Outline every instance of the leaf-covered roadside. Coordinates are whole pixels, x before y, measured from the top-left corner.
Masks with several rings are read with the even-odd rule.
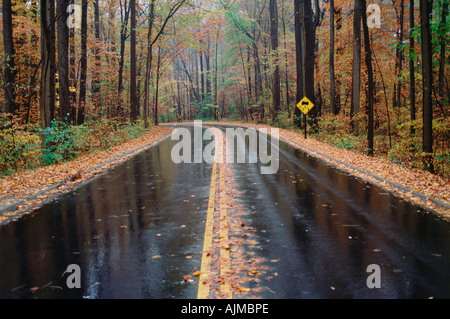
[[[146,147],[149,147],[158,139],[170,134],[171,129],[162,127],[150,127],[147,132],[139,137],[128,141],[119,145],[109,147],[104,150],[91,153],[87,153],[78,157],[77,159],[32,170],[20,171],[11,175],[0,178],[0,211],[12,205],[15,205],[15,211],[4,214],[0,216],[0,224],[12,216],[19,216],[25,213],[49,199],[73,189],[89,179],[103,172],[110,167],[114,166],[141,151]],[[29,198],[37,197],[33,199]]]

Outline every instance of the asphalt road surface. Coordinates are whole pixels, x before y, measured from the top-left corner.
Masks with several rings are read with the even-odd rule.
[[[450,223],[377,187],[341,171],[280,141],[280,160],[278,173],[271,175],[260,175],[261,164],[229,164],[238,196],[234,199],[242,212],[246,227],[251,228],[255,244],[241,247],[250,257],[263,261],[258,265],[264,270],[257,280],[247,284],[249,288],[259,287],[252,296],[271,299],[324,298],[450,298]],[[168,139],[116,167],[99,178],[45,206],[32,214],[0,227],[0,298],[75,298],[108,299],[112,298],[197,299],[199,279],[185,280],[185,276],[199,270],[201,265],[213,164],[175,164],[171,159],[171,151],[177,142]],[[79,265],[81,277],[81,288],[68,289],[67,282],[69,275],[66,271],[69,265]],[[368,288],[369,265],[378,265],[381,288]]]

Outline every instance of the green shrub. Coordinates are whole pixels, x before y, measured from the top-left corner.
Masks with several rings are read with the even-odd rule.
[[[86,132],[81,129],[73,127],[63,122],[53,120],[50,127],[44,128],[41,132],[43,139],[43,143],[41,160],[43,165],[51,165],[60,163],[66,161],[75,159],[78,155],[83,147],[84,141],[83,136]]]

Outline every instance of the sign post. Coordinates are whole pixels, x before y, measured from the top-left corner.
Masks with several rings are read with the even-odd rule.
[[[305,134],[305,139],[307,139],[307,114],[314,108],[314,104],[306,97],[304,97],[297,105],[297,106],[304,115]]]

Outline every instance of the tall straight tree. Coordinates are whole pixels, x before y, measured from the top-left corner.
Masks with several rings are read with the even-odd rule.
[[[67,10],[70,0],[57,0],[57,17],[58,53],[58,62],[57,66],[59,82],[59,119],[68,123],[72,123],[73,120],[70,105],[70,93],[69,70],[69,29],[67,25],[67,20],[69,16]]]
[[[432,73],[433,69],[432,62],[432,40],[430,26],[430,16],[432,12],[433,0],[420,0],[421,33],[422,39],[422,65],[423,87],[423,141],[424,163],[425,169],[431,172],[434,172],[433,158],[433,128],[432,124],[433,118],[432,90],[433,84],[433,77]]]
[[[415,60],[416,60],[414,48],[415,46],[415,42],[413,34],[415,25],[414,14],[414,0],[410,0],[409,24],[410,32],[409,37],[410,35],[410,42],[409,69],[410,85],[409,89],[410,105],[410,115],[411,121],[416,121],[416,99],[415,76]],[[411,136],[415,136],[415,127],[413,123],[411,126]],[[414,142],[412,146],[414,148]]]
[[[138,114],[138,109],[137,86],[137,70],[136,47],[136,5],[135,0],[130,0],[131,14],[131,19],[130,42],[130,118],[132,122],[136,121]]]
[[[16,110],[15,99],[15,79],[16,75],[15,66],[15,53],[13,37],[12,11],[11,0],[3,0],[2,4],[3,22],[3,37],[5,57],[4,76],[5,105],[5,112],[8,113],[14,114]]]
[[[120,54],[118,76],[118,89],[117,94],[118,92],[117,105],[117,115],[121,116],[123,111],[122,104],[122,93],[124,88],[123,85],[123,74],[125,55],[125,45],[127,37],[127,30],[128,24],[131,5],[125,0],[123,9],[122,6],[122,1],[120,1],[121,11],[121,18],[120,41]]]
[[[303,40],[302,33],[303,25],[303,4],[304,0],[294,0],[295,22],[295,34],[296,56],[297,83],[296,96],[296,105],[304,96],[304,92],[303,69]],[[301,120],[302,112],[295,106],[294,115],[294,122],[297,127],[301,128],[302,124]]]
[[[69,67],[70,99],[70,106],[71,110],[70,112],[72,119],[71,124],[76,124],[77,120],[77,90],[77,85],[76,62],[76,53],[75,32],[75,28],[71,28],[69,31]],[[75,3],[74,0],[70,0],[71,5]]]
[[[395,70],[396,82],[394,82],[393,107],[395,108],[401,106],[401,91],[402,85],[401,76],[403,64],[403,41],[404,7],[404,0],[400,0],[400,12],[398,18],[399,28],[397,37],[398,37],[396,52],[396,59]]]
[[[99,0],[93,0],[94,10],[94,27],[95,37],[96,41],[94,51],[95,68],[93,76],[91,88],[93,103],[96,110],[100,107],[101,103],[100,78],[101,77],[100,72],[101,61],[99,45],[100,43],[100,11]]]
[[[358,133],[359,129],[359,121],[355,118],[359,115],[360,103],[361,72],[361,25],[362,9],[360,0],[354,0],[353,28],[353,51],[352,74],[352,96],[350,113],[351,121],[351,125],[354,132]]]
[[[304,54],[304,74],[305,84],[304,82],[305,90],[305,94],[308,99],[314,104],[316,104],[315,91],[315,46],[315,31],[317,19],[319,14],[318,11],[315,19],[313,15],[312,4],[311,0],[304,0],[304,37],[305,41]],[[314,107],[309,114],[311,118],[315,121],[317,117],[317,107]]]
[[[334,64],[335,58],[335,17],[334,0],[330,0],[330,58],[329,62],[330,84],[330,112],[335,115],[337,115],[336,95],[335,82],[335,68]]]
[[[82,125],[85,120],[86,106],[87,68],[87,27],[88,29],[87,20],[88,0],[82,0],[82,6],[81,29],[81,48],[80,71],[80,82],[79,105],[77,117],[77,124]]]
[[[272,94],[273,101],[272,108],[272,118],[274,122],[276,120],[281,102],[280,72],[279,60],[277,51],[279,43],[278,38],[278,15],[277,0],[270,0],[269,6],[271,31],[270,33],[272,50],[275,56],[275,69],[273,73]]]
[[[40,95],[40,116],[41,126],[44,128],[51,126],[51,121],[55,118],[55,98],[56,94],[55,89],[55,20],[55,4],[53,0],[43,0],[41,3],[41,68]]]
[[[368,81],[367,99],[368,105],[367,113],[368,115],[368,126],[367,130],[368,148],[368,156],[374,156],[374,78],[372,62],[372,54],[370,42],[370,38],[369,29],[367,23],[366,10],[362,10],[362,19],[364,36],[365,54],[365,59],[367,71]],[[366,0],[360,0],[362,8],[366,8]]]

